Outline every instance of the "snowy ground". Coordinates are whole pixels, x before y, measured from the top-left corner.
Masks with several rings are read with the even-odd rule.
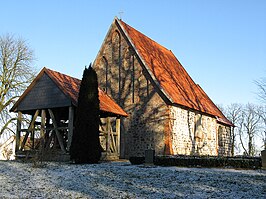
[[[143,165],[132,165],[128,162],[117,162],[88,165],[78,165],[63,163],[45,163],[44,168],[34,167],[32,163],[26,163],[7,161],[0,161],[0,198],[149,198],[153,199],[162,198],[250,198],[266,198],[266,171],[258,170],[211,169],[203,168],[156,167],[147,167]]]

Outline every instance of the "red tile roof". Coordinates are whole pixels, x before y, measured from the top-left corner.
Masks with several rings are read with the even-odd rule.
[[[81,80],[72,77],[52,70],[45,68],[43,68],[41,72],[38,75],[33,82],[23,94],[12,108],[11,111],[14,111],[18,104],[31,89],[35,84],[36,81],[45,73],[50,77],[66,96],[70,98],[74,106],[77,106],[78,102],[78,97]],[[123,116],[128,116],[126,112],[117,104],[114,102],[115,101],[100,89],[98,89],[99,91],[100,109],[101,111]]]
[[[233,125],[223,114],[211,100],[207,95],[192,79],[178,60],[172,52],[172,51],[162,46],[122,21],[117,19],[115,20],[125,34],[151,76],[155,82],[161,90],[172,103],[184,106],[205,113],[212,115],[216,117],[218,121],[228,125]]]

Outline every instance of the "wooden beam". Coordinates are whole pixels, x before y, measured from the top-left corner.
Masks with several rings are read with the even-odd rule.
[[[23,150],[26,142],[28,138],[30,132],[34,130],[34,123],[36,119],[39,114],[39,110],[36,110],[35,114],[34,115],[31,120],[28,130],[29,131],[27,131],[22,143],[20,151],[21,150]]]
[[[60,147],[62,151],[66,153],[66,150],[63,143],[63,139],[59,131],[58,132],[58,127],[53,113],[51,109],[48,109],[49,114],[52,120],[53,125],[54,127],[55,133],[56,131],[56,136],[57,136]]]
[[[116,140],[117,154],[120,155],[120,118],[116,118],[116,133],[117,135]]]
[[[22,112],[18,111],[17,123],[16,136],[16,142],[15,151],[16,153],[19,149],[20,145],[21,129],[22,117]]]
[[[35,125],[35,123],[32,131],[30,131],[31,135],[30,137],[32,138],[30,138],[32,142],[31,143],[31,149],[34,150],[35,140],[34,141],[35,133],[35,127],[34,129]]]
[[[44,139],[45,129],[45,124],[46,114],[45,110],[42,110],[41,117],[41,127],[40,131],[41,135],[41,139]]]
[[[48,128],[44,128],[45,132],[46,131],[54,130],[54,127],[50,127]],[[68,127],[59,127],[56,129],[61,130],[68,130]],[[27,129],[22,129],[21,132],[26,132],[29,130]],[[41,130],[41,128],[36,128],[36,127],[33,129],[37,130]]]
[[[41,112],[41,124],[40,133],[41,141],[40,139],[41,143],[41,151],[44,147],[45,141],[45,131],[46,117],[46,112],[47,111],[43,110]]]
[[[50,136],[49,137],[49,132],[46,132],[47,135],[48,133],[48,137],[45,139],[47,139],[45,145],[45,149],[49,149],[50,147],[51,142],[53,137],[55,133],[56,132],[52,131]]]
[[[46,130],[45,134],[50,133],[48,132],[51,131],[46,129],[50,127],[50,115],[48,114],[46,114],[46,119],[45,128],[45,132]]]
[[[109,123],[110,127],[109,129],[110,129],[111,140],[112,144],[109,145],[112,146],[113,153],[116,153],[117,152],[116,147],[116,145],[114,137],[114,133],[112,129],[112,125],[110,120],[110,125]]]
[[[74,108],[75,107],[71,106],[69,108],[69,112],[68,121],[69,119],[68,126],[68,140],[67,147],[67,151],[69,151],[71,146],[73,134],[74,124]]]
[[[110,153],[110,131],[109,127],[110,119],[108,116],[106,119],[106,130],[107,134],[106,143],[106,152],[109,153]]]

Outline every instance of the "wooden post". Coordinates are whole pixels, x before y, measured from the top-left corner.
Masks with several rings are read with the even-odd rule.
[[[46,111],[44,110],[42,110],[41,115],[41,127],[40,131],[41,139],[44,139],[45,131],[45,125],[46,115]]]
[[[31,144],[31,149],[34,150],[35,141],[34,136],[35,138],[35,131],[33,130],[29,132],[31,133],[30,136],[30,140],[32,141]],[[34,123],[33,129],[35,129],[35,125]]]
[[[114,131],[113,133],[111,122],[110,123],[110,127],[109,130],[110,128],[111,141],[110,145],[111,149],[113,152],[113,153],[117,153],[117,150],[115,141],[114,136]]]
[[[110,129],[109,122],[110,124],[110,119],[108,116],[106,119],[106,131],[107,135],[106,142],[106,150],[107,154],[110,153],[110,131],[109,127]]]
[[[59,131],[58,132],[58,127],[53,113],[51,109],[48,109],[48,111],[52,120],[52,122],[54,127],[55,133],[56,131],[56,136],[57,136],[60,147],[62,151],[66,153],[66,150],[63,143],[63,139]]]
[[[116,135],[117,133],[116,141],[117,153],[119,157],[120,154],[120,118],[116,118]]]
[[[22,112],[18,111],[17,123],[16,136],[16,142],[15,151],[16,153],[19,149],[20,145],[21,129],[22,116]]]
[[[37,109],[34,115],[31,120],[30,125],[27,131],[22,143],[20,151],[21,149],[22,151],[28,138],[30,132],[34,130],[34,123],[39,113],[39,109],[38,111]]]
[[[69,118],[68,129],[68,140],[67,147],[67,151],[69,151],[71,146],[73,134],[73,130],[74,126],[73,128],[74,122],[74,110],[73,106],[70,106],[69,109],[69,113],[68,120]]]
[[[46,129],[44,133],[45,133],[45,140],[44,138],[45,143],[44,141],[45,148],[49,147],[50,141],[49,143],[50,138],[49,135],[50,129],[48,129],[50,126],[50,115],[48,114],[47,113],[46,118],[45,125]]]
[[[43,151],[45,147],[45,132],[46,116],[46,112],[47,111],[43,110],[41,112],[41,121],[40,136],[40,149],[42,155],[43,153]]]

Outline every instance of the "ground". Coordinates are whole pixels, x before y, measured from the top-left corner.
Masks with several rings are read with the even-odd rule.
[[[42,167],[30,163],[26,163],[14,161],[0,161],[0,198],[152,198],[235,198],[266,198],[266,170],[240,170],[216,168],[193,168],[171,167],[165,167],[138,165],[132,165],[127,161],[107,163],[78,165],[65,163],[54,163],[56,162],[44,163]]]

